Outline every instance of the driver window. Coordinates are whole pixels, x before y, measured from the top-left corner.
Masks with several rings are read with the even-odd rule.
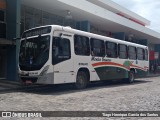
[[[52,63],[55,64],[56,64],[69,59],[71,58],[70,43],[69,39],[63,38],[55,37],[53,38],[52,51]]]

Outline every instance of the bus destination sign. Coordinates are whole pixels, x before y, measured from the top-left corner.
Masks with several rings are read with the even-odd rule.
[[[51,31],[51,26],[46,27],[38,28],[27,31],[23,33],[22,38],[24,38],[34,36],[45,34],[52,32]]]

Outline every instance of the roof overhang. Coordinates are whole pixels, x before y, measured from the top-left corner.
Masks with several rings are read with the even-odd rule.
[[[55,14],[59,15],[64,17],[66,15],[66,11],[69,10],[70,10],[74,20],[78,21],[82,21],[86,20],[91,21],[89,22],[95,26],[98,26],[100,29],[113,32],[125,32],[126,35],[131,33],[135,35],[136,37],[136,39],[147,39],[152,43],[159,43],[160,45],[160,33],[154,31],[148,28],[134,22],[130,20],[116,14],[108,10],[103,7],[90,2],[90,0],[86,1],[87,0],[76,0],[78,1],[72,0],[44,0],[22,0],[22,4],[29,6],[49,12]],[[148,24],[148,21],[144,19],[145,20],[141,19],[139,20],[147,23],[145,24]],[[102,0],[100,0],[100,2],[105,2]],[[136,13],[131,12],[134,14]],[[94,1],[96,0],[92,0]]]
[[[88,1],[105,9],[110,11],[114,13],[122,16],[131,20],[135,20],[134,21],[141,24],[145,26],[148,25],[150,25],[150,21],[135,13],[123,7],[116,3],[111,0],[86,0]]]

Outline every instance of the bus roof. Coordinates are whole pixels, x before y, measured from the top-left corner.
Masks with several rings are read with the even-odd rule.
[[[96,34],[92,33],[79,30],[71,28],[72,27],[68,27],[57,25],[45,25],[47,26],[42,26],[30,29],[25,31],[25,32],[31,30],[38,28],[50,26],[53,28],[55,29],[53,30],[60,30],[65,31],[70,33],[84,36],[89,36],[87,37],[94,38],[104,40],[106,40],[112,42],[123,44],[127,44],[127,45],[139,47],[144,48],[149,48],[147,46],[134,43],[125,41],[123,40],[113,38],[109,37]]]

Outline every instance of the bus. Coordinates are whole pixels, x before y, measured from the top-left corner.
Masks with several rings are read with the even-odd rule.
[[[20,41],[19,62],[18,66],[20,79],[23,83],[30,84],[55,84],[74,83],[77,89],[81,89],[86,87],[90,82],[95,81],[115,80],[122,79],[126,80],[129,83],[133,83],[136,78],[143,77],[147,75],[149,68],[149,62],[148,47],[146,46],[133,43],[121,40],[99,35],[95,34],[74,29],[70,27],[66,27],[57,25],[50,25],[33,28],[28,30],[23,33]]]

